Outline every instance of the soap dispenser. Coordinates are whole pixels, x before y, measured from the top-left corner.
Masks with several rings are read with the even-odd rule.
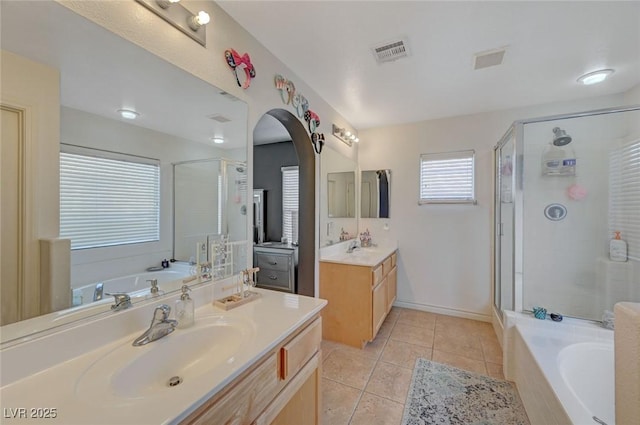
[[[619,231],[615,231],[615,237],[610,242],[610,260],[620,262],[626,262],[628,258],[627,255],[627,243],[621,239]]]
[[[158,284],[158,280],[156,279],[151,279],[146,281],[150,283],[150,287],[149,294],[147,294],[145,298],[147,299],[154,298],[159,296],[164,295],[164,291],[159,289]]]
[[[186,328],[192,326],[194,323],[194,301],[190,297],[188,293],[190,289],[187,285],[183,285],[181,289],[182,293],[179,300],[176,300],[175,305],[175,315],[178,322],[177,327],[180,328]]]

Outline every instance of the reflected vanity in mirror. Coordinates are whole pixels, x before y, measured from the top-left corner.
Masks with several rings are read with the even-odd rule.
[[[26,78],[33,84],[32,68],[51,70],[55,93],[59,92],[59,105],[37,111],[55,121],[51,127],[38,127],[42,121],[26,122],[33,132],[48,135],[34,141],[35,151],[46,145],[52,151],[46,167],[27,166],[25,179],[38,187],[29,195],[35,198],[23,216],[43,214],[51,218],[22,244],[35,247],[35,256],[15,249],[20,246],[6,230],[3,208],[2,251],[2,343],[110,310],[114,302],[113,293],[127,292],[133,302],[152,298],[149,288],[156,284],[160,294],[179,289],[183,280],[198,274],[194,263],[210,263],[209,274],[221,278],[246,267],[247,191],[246,178],[247,104],[80,16],[56,2],[2,2],[2,113],[22,104],[15,79]],[[25,274],[16,267],[12,275],[4,265],[23,263],[40,259],[40,273]],[[45,277],[49,269],[58,274],[56,286],[48,284],[57,277]],[[37,245],[54,240],[51,253]],[[54,243],[69,240],[65,253]],[[2,206],[12,203],[6,200],[3,176]],[[54,193],[54,197],[36,196],[32,194]],[[3,148],[7,139],[2,131]],[[62,283],[59,276],[68,276]]]
[[[357,233],[356,204],[356,174],[357,166],[356,162],[348,158],[335,150],[325,146],[321,156],[320,214],[320,247],[331,245],[341,241],[350,239],[355,237]]]
[[[390,190],[390,184],[391,170],[387,169],[382,169],[378,170],[367,170],[361,172],[361,189],[360,194],[361,198],[361,218],[389,218]]]

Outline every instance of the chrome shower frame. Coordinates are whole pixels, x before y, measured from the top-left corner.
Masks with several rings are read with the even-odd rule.
[[[513,235],[511,241],[513,248],[511,259],[512,281],[512,287],[511,308],[505,309],[519,312],[523,311],[523,278],[524,257],[523,246],[524,224],[524,199],[522,166],[524,155],[524,126],[528,124],[576,118],[636,111],[640,111],[640,105],[630,105],[630,106],[607,108],[581,112],[548,116],[514,121],[499,141],[494,148],[494,191],[493,228],[494,248],[492,254],[492,302],[493,316],[503,323],[503,314],[504,306],[496,306],[497,276],[500,271],[496,266],[496,256],[500,254],[502,227],[498,221],[500,214],[500,191],[498,174],[500,169],[500,150],[514,137],[514,154],[512,180],[513,201],[514,205],[512,218],[513,222]]]

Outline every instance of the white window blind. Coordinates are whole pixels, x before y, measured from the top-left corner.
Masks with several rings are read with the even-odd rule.
[[[71,239],[71,249],[83,249],[155,241],[159,240],[159,206],[160,202],[159,161],[155,160],[66,145],[62,145],[60,156],[60,237]]]
[[[292,166],[290,167],[282,167],[282,193],[283,219],[282,224],[283,232],[282,236],[287,238],[289,242],[298,243],[298,222],[299,188],[299,170],[298,166]]]
[[[474,150],[467,151],[449,152],[444,153],[424,154],[420,155],[420,193],[419,204],[436,203],[475,203],[474,182]]]
[[[621,231],[621,238],[627,242],[628,257],[633,259],[640,260],[640,140],[635,140],[624,144],[610,153],[609,184],[609,238],[613,237],[615,231]]]

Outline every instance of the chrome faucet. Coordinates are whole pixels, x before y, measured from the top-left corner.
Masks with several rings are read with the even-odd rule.
[[[103,299],[103,288],[104,284],[101,282],[99,283],[97,283],[94,290],[93,301],[98,301]]]
[[[353,240],[352,243],[351,241],[347,250],[347,253],[351,253],[356,249],[358,248],[358,244],[357,240]]]
[[[176,320],[168,319],[171,309],[169,305],[163,304],[155,308],[152,320],[149,328],[141,335],[133,341],[133,346],[141,346],[159,339],[173,332],[178,323]]]
[[[110,308],[115,311],[120,311],[131,307],[131,301],[130,296],[126,293],[107,293],[105,295],[114,296],[115,303]]]

